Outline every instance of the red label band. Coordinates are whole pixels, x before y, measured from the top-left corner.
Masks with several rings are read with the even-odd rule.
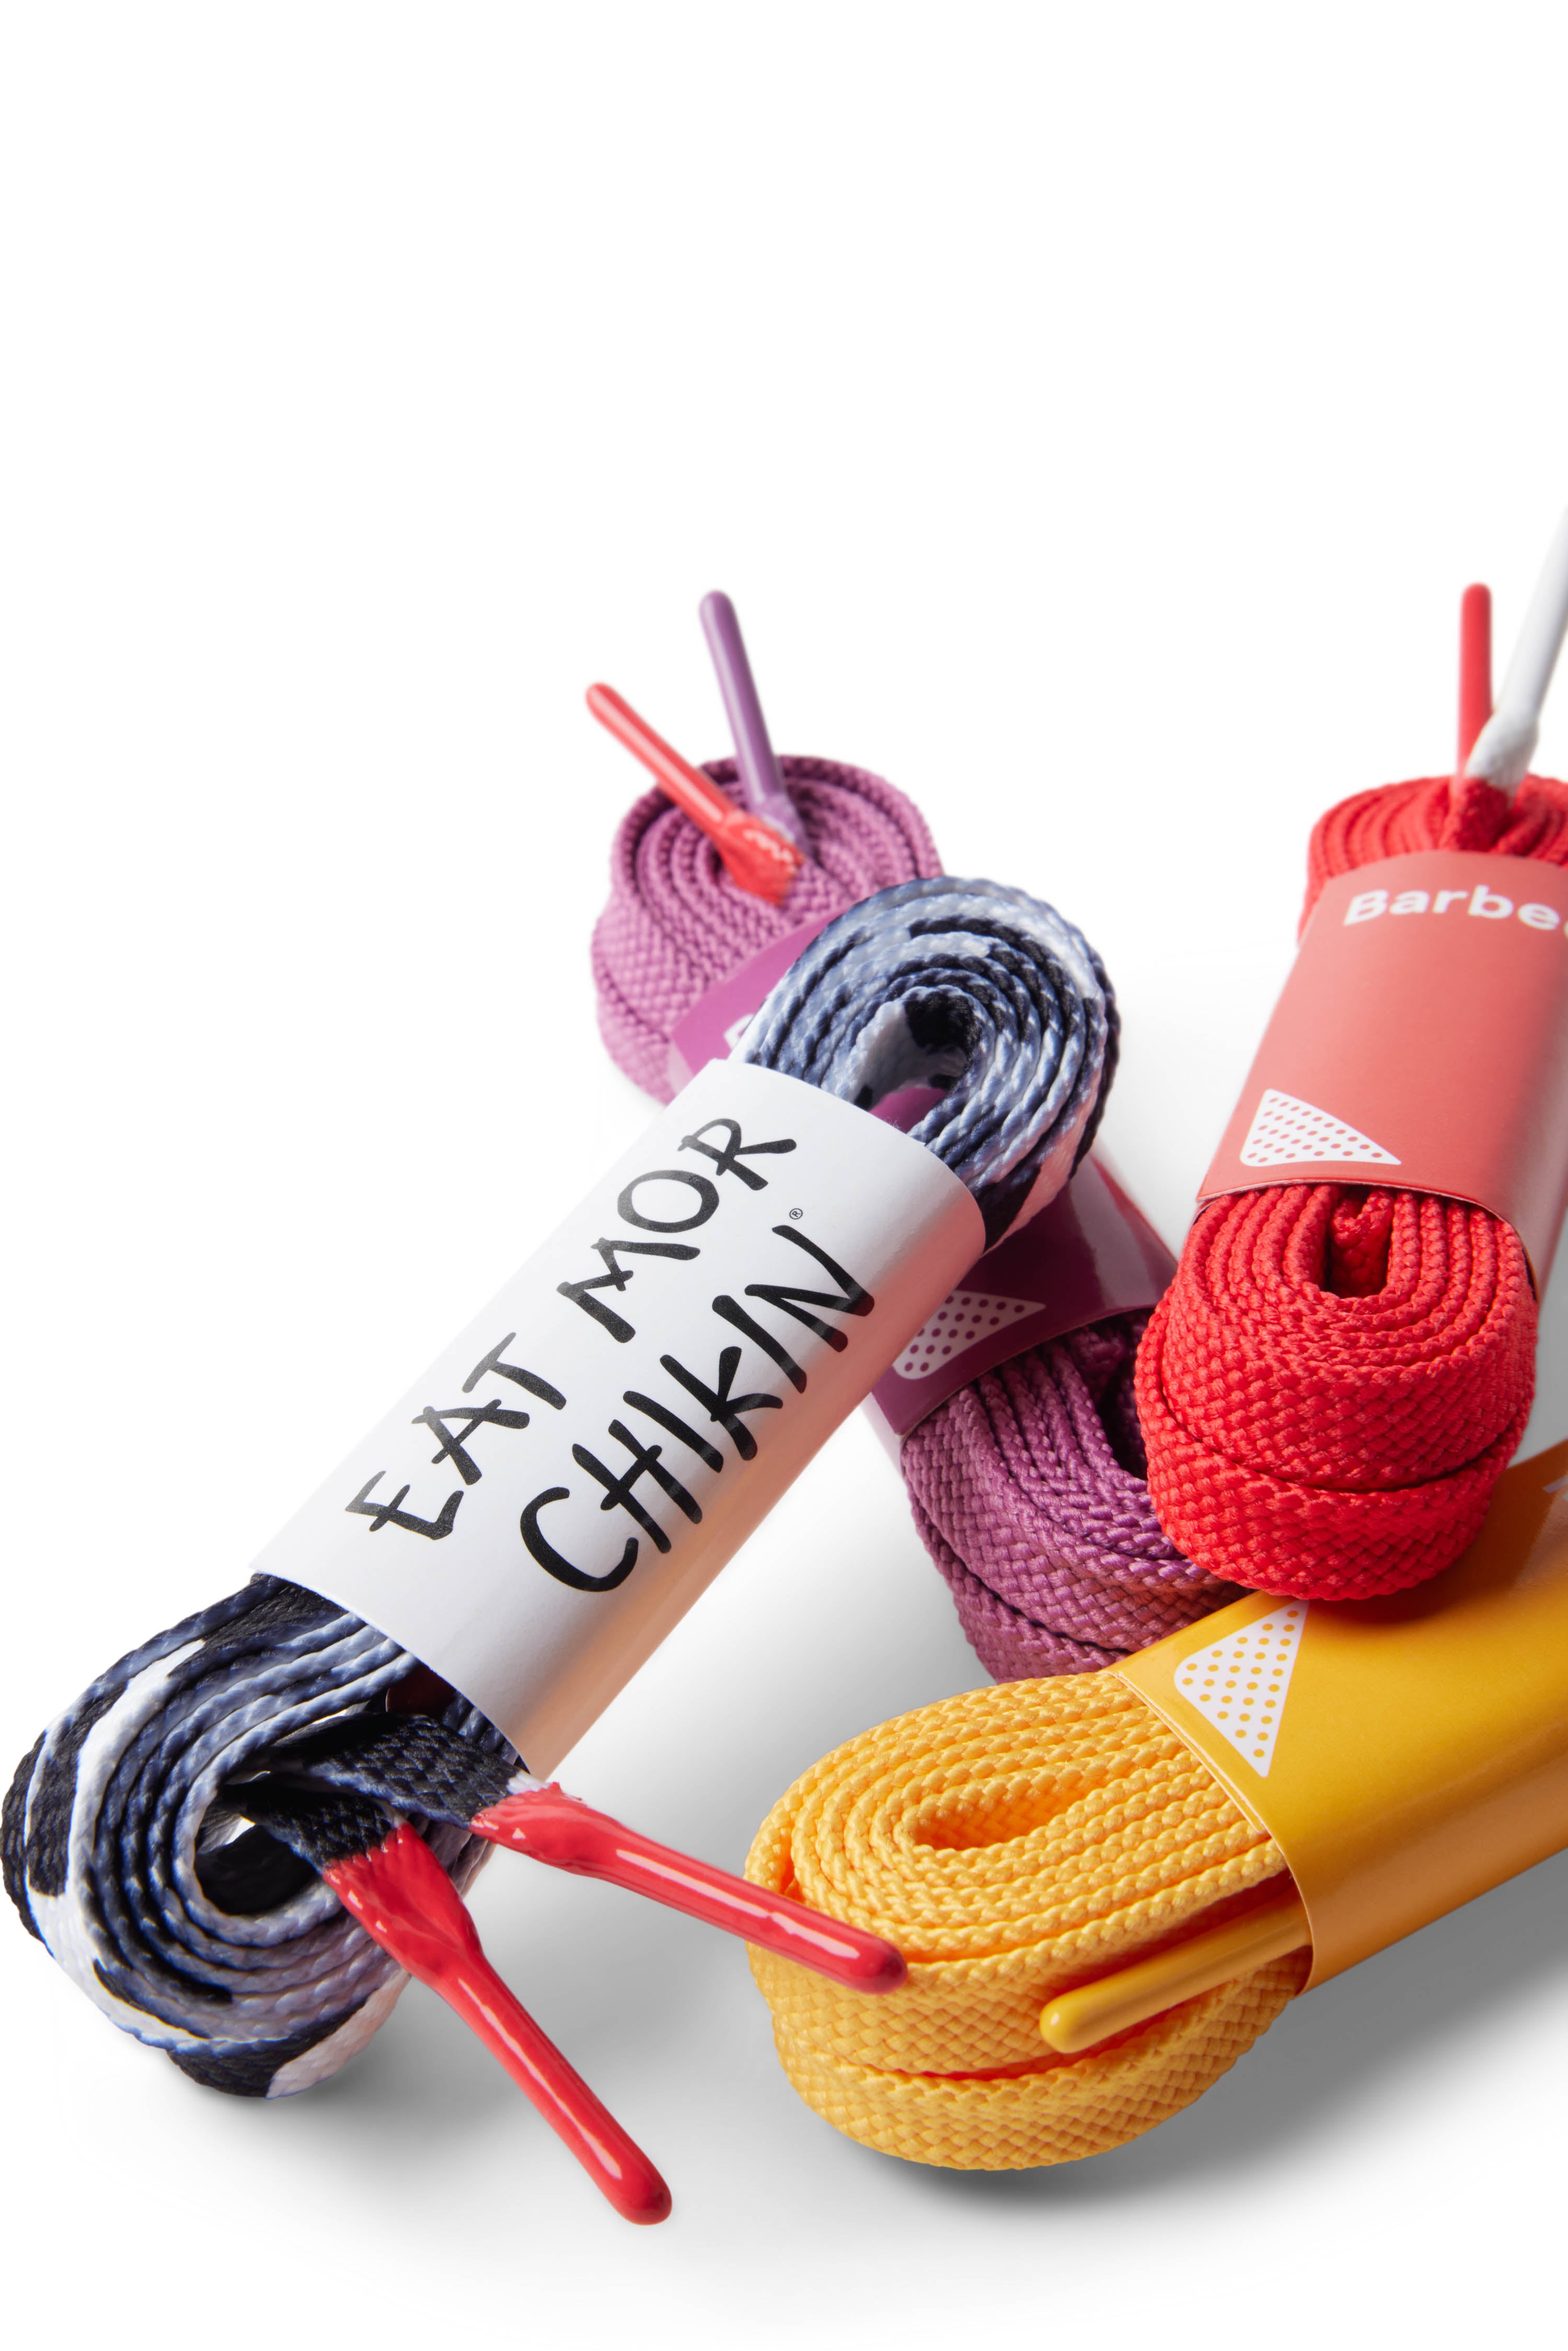
[[[1568,872],[1532,860],[1434,850],[1384,860],[1329,882],[1320,897],[1199,1198],[1290,1183],[1339,1181],[1437,1194],[1479,1205],[1517,1229],[1541,1288],[1545,1287],[1568,1197]]]

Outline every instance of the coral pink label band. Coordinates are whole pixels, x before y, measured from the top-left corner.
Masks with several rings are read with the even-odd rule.
[[[1527,1251],[1539,1290],[1548,1278],[1568,1193],[1568,872],[1533,860],[1431,850],[1384,860],[1329,882],[1320,897],[1199,1198],[1288,1183],[1332,1181],[1387,1185],[1471,1201],[1514,1226]]]

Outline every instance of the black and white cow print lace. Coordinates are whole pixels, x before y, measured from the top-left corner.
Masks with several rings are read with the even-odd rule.
[[[24,1921],[110,2021],[166,2053],[197,2082],[244,2095],[274,2095],[309,2086],[361,2048],[389,2012],[406,1978],[388,1954],[357,1926],[311,1865],[235,1810],[225,1788],[279,1741],[338,1719],[384,1708],[418,1670],[420,1661],[331,1603],[269,1577],[261,1579],[161,1635],[110,1668],[44,1735],[18,1770],[4,1807],[5,1884]],[[459,1699],[450,1701],[439,1719],[476,1758],[499,1769],[498,1795],[518,1761],[494,1727]],[[465,1830],[439,1821],[427,1829],[431,1845],[460,1889],[472,1878],[488,1848]]]
[[[969,1189],[985,1221],[988,1248],[1002,1238],[1038,1184],[1037,1207],[1064,1184],[1092,1142],[1116,1064],[1120,1029],[1113,995],[1101,960],[1080,932],[1049,906],[1009,888],[938,877],[894,884],[835,919],[807,947],[766,1000],[748,1029],[738,1056],[868,1108],[904,1087],[935,1086],[942,1096],[910,1131]]]
[[[274,2096],[309,2086],[358,2052],[385,2019],[406,1980],[403,1965],[345,1908],[341,1866],[413,1829],[460,1892],[496,1840],[576,1868],[591,1865],[531,1841],[506,1805],[537,1785],[498,1730],[402,1648],[327,1599],[266,1575],[145,1644],[101,1676],[42,1735],[18,1769],[3,1813],[5,1884],[23,1920],[104,2015],[207,2085],[244,2095]],[[944,1089],[915,1134],[971,1189],[994,1238],[1033,1188],[1040,1206],[1088,1146],[1114,1062],[1117,1019],[1100,961],[1071,925],[1020,893],[943,879],[886,890],[829,925],[761,1008],[745,1056],[865,1105],[915,1081]]]

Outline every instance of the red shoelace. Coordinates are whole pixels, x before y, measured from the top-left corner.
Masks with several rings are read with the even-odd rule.
[[[1172,1287],[1152,1318],[1139,1353],[1135,1384],[1152,1496],[1164,1531],[1188,1558],[1215,1574],[1262,1589],[1329,1600],[1369,1597],[1410,1587],[1448,1566],[1472,1540],[1528,1418],[1532,1391],[1537,1306],[1522,1247],[1510,1226],[1466,1204],[1407,1191],[1333,1183],[1282,1186],[1217,1199],[1198,1214]],[[1387,856],[1443,847],[1568,863],[1568,786],[1531,775],[1511,800],[1487,782],[1432,778],[1360,793],[1329,810],[1312,834],[1306,917],[1327,880]]]

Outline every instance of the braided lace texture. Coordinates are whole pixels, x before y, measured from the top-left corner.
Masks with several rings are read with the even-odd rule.
[[[1521,1438],[1533,1392],[1536,1303],[1522,1248],[1511,1227],[1466,1204],[1386,1187],[1323,1184],[1275,1186],[1217,1200],[1198,1214],[1172,1287],[1155,1312],[1139,1353],[1136,1388],[1155,1506],[1171,1541],[1213,1573],[1270,1591],[1331,1600],[1373,1596],[1408,1588],[1449,1566],[1478,1533],[1493,1486]],[[1488,783],[1423,779],[1347,799],[1320,820],[1310,848],[1308,913],[1327,879],[1384,857],[1429,848],[1481,851],[1568,864],[1568,786],[1530,777],[1512,803]]]
[[[983,1665],[998,1681],[1092,1670],[1165,1636],[1239,1595],[1236,1588],[1186,1561],[1160,1529],[1145,1484],[1143,1444],[1133,1399],[1133,1360],[1147,1315],[1117,1316],[1020,1355],[961,1389],[913,1430],[902,1447],[901,1463],[919,1533],[952,1592],[961,1624]]]
[[[23,1919],[102,2011],[206,2085],[248,2095],[277,2095],[322,2078],[364,2044],[395,2001],[402,1973],[345,1913],[304,1855],[246,1817],[225,1788],[256,1777],[263,1753],[311,1734],[312,1775],[343,1789],[330,1817],[357,1836],[373,1817],[413,1817],[460,1887],[490,1848],[461,1825],[523,1766],[493,1725],[424,1675],[417,1658],[332,1604],[274,1578],[262,1577],[121,1659],[55,1722],[19,1766],[4,1810],[5,1883]],[[772,998],[756,1024],[775,1056],[805,1080],[869,1103],[900,1082],[910,1051],[951,1071],[951,1103],[927,1123],[931,1148],[997,1213],[1042,1170],[1048,1196],[1096,1116],[1113,1059],[1114,1008],[1093,954],[1050,909],[989,885],[941,883],[918,941],[905,894],[889,891],[821,934],[817,982],[800,1010],[810,1052],[795,1054]],[[458,1818],[440,1818],[441,1788],[453,1779],[450,1740],[438,1780],[429,1776],[430,1725],[400,1710],[418,1677],[474,1771]],[[342,1719],[381,1713],[373,1739],[348,1730],[353,1772],[322,1760],[345,1746]],[[856,1040],[876,1034],[880,1046],[856,1061]]]
[[[1285,1867],[1278,1848],[1144,1702],[1112,1676],[1082,1675],[969,1692],[880,1726],[828,1755],[781,1797],[758,1832],[747,1865],[750,1879],[896,1940],[911,1963],[907,1987],[875,2000],[827,1984],[790,1963],[752,1949],[752,1970],[771,2009],[780,2062],[803,2100],[843,2133],[884,2152],[949,2168],[1005,2169],[1059,2163],[1105,2151],[1151,2128],[1198,2097],[1271,2022],[1303,1983],[1310,1958],[1298,1953],[1226,1984],[1076,2058],[1056,2055],[1040,2038],[1040,2012],[1058,1992],[1249,1907]]]
[[[1044,904],[998,884],[938,877],[897,885],[838,918],[807,947],[767,998],[746,1032],[738,1059],[784,1073],[866,1108],[903,1088],[926,1084],[944,1091],[910,1134],[963,1181],[983,1214],[988,1245],[1002,1238],[1031,1196],[1036,1209],[1059,1191],[1093,1139],[1116,1061],[1119,1027],[1113,991],[1100,959],[1080,932]]]
[[[19,1767],[4,1807],[5,1884],[23,1919],[104,2014],[204,2085],[246,2095],[273,2095],[308,2086],[353,2055],[386,2018],[406,1978],[308,1867],[224,1804],[224,1785],[277,1741],[351,1710],[378,1710],[419,1661],[334,1604],[271,1577],[261,1577],[120,1659],[48,1729]],[[428,1841],[461,1889],[491,1848],[452,1825],[432,1825]],[[518,1761],[492,1725],[458,1700],[444,1719],[507,1773]]]
[[[779,761],[811,852],[779,907],[747,893],[728,874],[710,840],[657,789],[637,800],[619,828],[612,849],[611,898],[593,933],[591,957],[601,1034],[613,1061],[639,1085],[662,1102],[672,1097],[666,1053],[674,1029],[705,992],[789,931],[841,913],[883,888],[939,872],[939,861],[925,820],[908,799],[883,780],[859,768],[812,758],[786,758]],[[735,761],[708,762],[704,771],[741,805]]]

